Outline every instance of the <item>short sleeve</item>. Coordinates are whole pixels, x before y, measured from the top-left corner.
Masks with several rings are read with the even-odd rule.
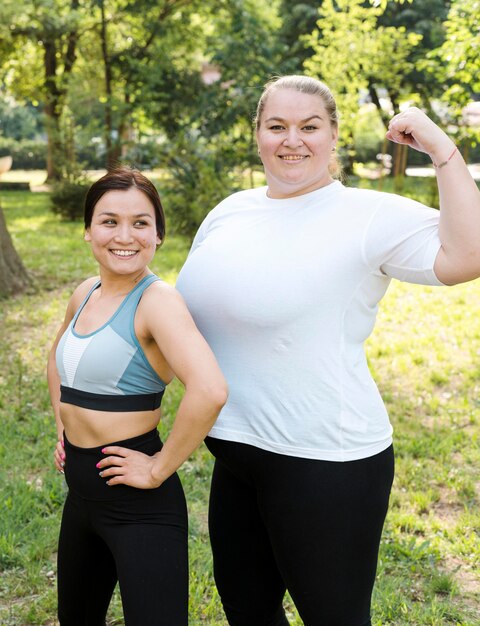
[[[239,194],[233,194],[224,199],[209,212],[207,214],[200,225],[194,238],[188,255],[189,256],[201,245],[208,235],[209,231],[216,219],[224,213],[229,208],[230,199]]]
[[[430,285],[443,285],[434,272],[434,263],[441,246],[439,235],[439,211],[425,206],[413,200],[392,194],[381,194],[380,202],[373,214],[365,233],[363,244],[363,254],[366,262],[372,271],[406,282]]]

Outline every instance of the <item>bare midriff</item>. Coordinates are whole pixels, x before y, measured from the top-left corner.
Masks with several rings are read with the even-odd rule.
[[[138,411],[120,412],[100,411],[81,407],[65,403],[60,403],[60,414],[68,441],[74,445],[87,448],[95,447],[138,436],[156,428],[160,421],[161,413],[161,408],[152,411]]]

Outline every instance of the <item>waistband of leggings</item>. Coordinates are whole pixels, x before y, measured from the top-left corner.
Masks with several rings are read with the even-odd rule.
[[[139,493],[145,491],[123,484],[111,486],[107,485],[107,479],[101,476],[97,467],[98,462],[106,457],[102,450],[107,446],[116,445],[143,453],[150,456],[160,451],[162,447],[162,443],[157,428],[145,433],[131,438],[109,442],[102,445],[88,448],[80,447],[70,443],[64,433],[64,440],[66,456],[64,472],[66,481],[70,494],[75,494],[83,500],[94,501],[109,501],[132,496],[137,497]]]

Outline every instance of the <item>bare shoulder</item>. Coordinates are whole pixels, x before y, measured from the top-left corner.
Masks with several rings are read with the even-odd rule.
[[[90,290],[99,280],[99,276],[94,276],[85,280],[76,287],[70,299],[69,306],[76,310],[80,305],[87,295]]]
[[[156,302],[165,305],[171,304],[172,306],[179,305],[185,306],[183,298],[176,288],[169,284],[159,279],[147,287],[142,297],[142,301],[147,304],[151,304]]]
[[[175,325],[193,322],[184,300],[180,293],[172,286],[162,281],[156,281],[146,288],[139,303],[138,312],[138,320],[141,325],[145,324],[145,330],[162,327],[166,328]]]
[[[67,306],[64,319],[59,331],[61,335],[66,328],[90,290],[97,281],[98,283],[99,277],[94,276],[85,280],[76,287],[71,296]]]

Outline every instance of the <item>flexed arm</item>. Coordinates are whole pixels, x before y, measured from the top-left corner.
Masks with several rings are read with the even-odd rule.
[[[435,168],[440,200],[440,219],[439,234],[442,246],[435,262],[435,272],[439,280],[445,284],[450,285],[468,281],[480,277],[480,192],[463,159],[452,140],[422,111],[414,107],[392,118],[386,137],[394,142],[407,145],[430,156]]]

